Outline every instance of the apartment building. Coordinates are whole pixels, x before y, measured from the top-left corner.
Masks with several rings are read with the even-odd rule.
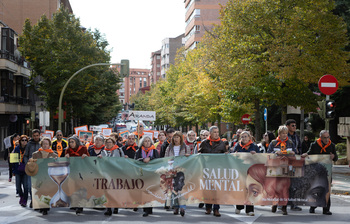
[[[42,15],[46,15],[50,19],[52,18],[54,13],[57,12],[60,7],[63,6],[72,13],[73,12],[70,4],[69,0],[1,0],[0,9],[0,20],[4,22],[16,32],[21,35],[25,20],[28,18],[31,20],[32,24],[36,24],[39,19],[40,19]]]
[[[130,98],[131,96],[136,94],[143,89],[143,91],[145,91],[145,87],[149,87],[151,83],[151,78],[150,69],[144,69],[130,68],[130,72],[129,76],[124,78],[123,81],[122,85],[119,91],[119,98],[122,104],[129,103],[130,103]]]
[[[151,83],[154,84],[161,78],[161,50],[157,50],[159,51],[152,52],[151,55],[151,73],[150,71],[151,77]]]
[[[30,75],[29,65],[20,54],[17,49],[18,35],[15,31],[4,23],[0,21],[1,50],[0,51],[0,70],[1,78],[0,83],[1,87],[0,91],[0,138],[1,140],[13,133],[23,133],[25,122],[25,118],[30,116],[31,107],[30,105],[32,102],[28,90],[27,85]],[[3,144],[1,144],[0,148],[3,149]]]
[[[164,78],[166,77],[166,71],[170,68],[170,64],[174,64],[175,62],[176,54],[178,49],[182,47],[184,44],[184,39],[183,41],[184,35],[185,34],[182,34],[174,38],[167,38],[163,39],[162,43],[161,52],[161,77]]]
[[[185,49],[194,49],[201,39],[207,30],[211,30],[214,24],[220,24],[220,13],[221,5],[225,5],[229,0],[184,0],[185,8],[185,21],[186,25],[185,32]]]

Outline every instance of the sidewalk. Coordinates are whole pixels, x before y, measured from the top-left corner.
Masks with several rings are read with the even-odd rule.
[[[332,179],[333,177],[332,186],[332,193],[335,194],[344,194],[349,195],[350,193],[350,170],[349,165],[334,165],[333,168]],[[1,181],[6,180],[8,180],[8,163],[1,158],[0,161],[0,179]]]

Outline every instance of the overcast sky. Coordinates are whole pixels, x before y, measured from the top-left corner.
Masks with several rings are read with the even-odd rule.
[[[130,59],[130,68],[150,68],[150,62],[151,52],[158,51],[161,47],[161,42],[164,38],[171,37],[175,37],[185,32],[185,24],[184,20],[185,16],[184,0],[91,0],[70,0],[73,11],[76,17],[80,19],[82,26],[93,29],[97,28],[100,32],[104,34],[112,51],[111,54],[112,58],[111,62],[119,63],[121,59]]]

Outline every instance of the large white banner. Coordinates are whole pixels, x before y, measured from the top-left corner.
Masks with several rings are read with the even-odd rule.
[[[156,112],[154,111],[129,111],[127,120],[134,120],[151,121],[155,121],[156,119]]]

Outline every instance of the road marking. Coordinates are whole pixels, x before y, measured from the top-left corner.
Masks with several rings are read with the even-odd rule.
[[[242,222],[249,224],[253,224],[261,215],[262,214],[256,214],[255,212],[255,216],[238,215],[234,214],[225,214],[236,219]]]

